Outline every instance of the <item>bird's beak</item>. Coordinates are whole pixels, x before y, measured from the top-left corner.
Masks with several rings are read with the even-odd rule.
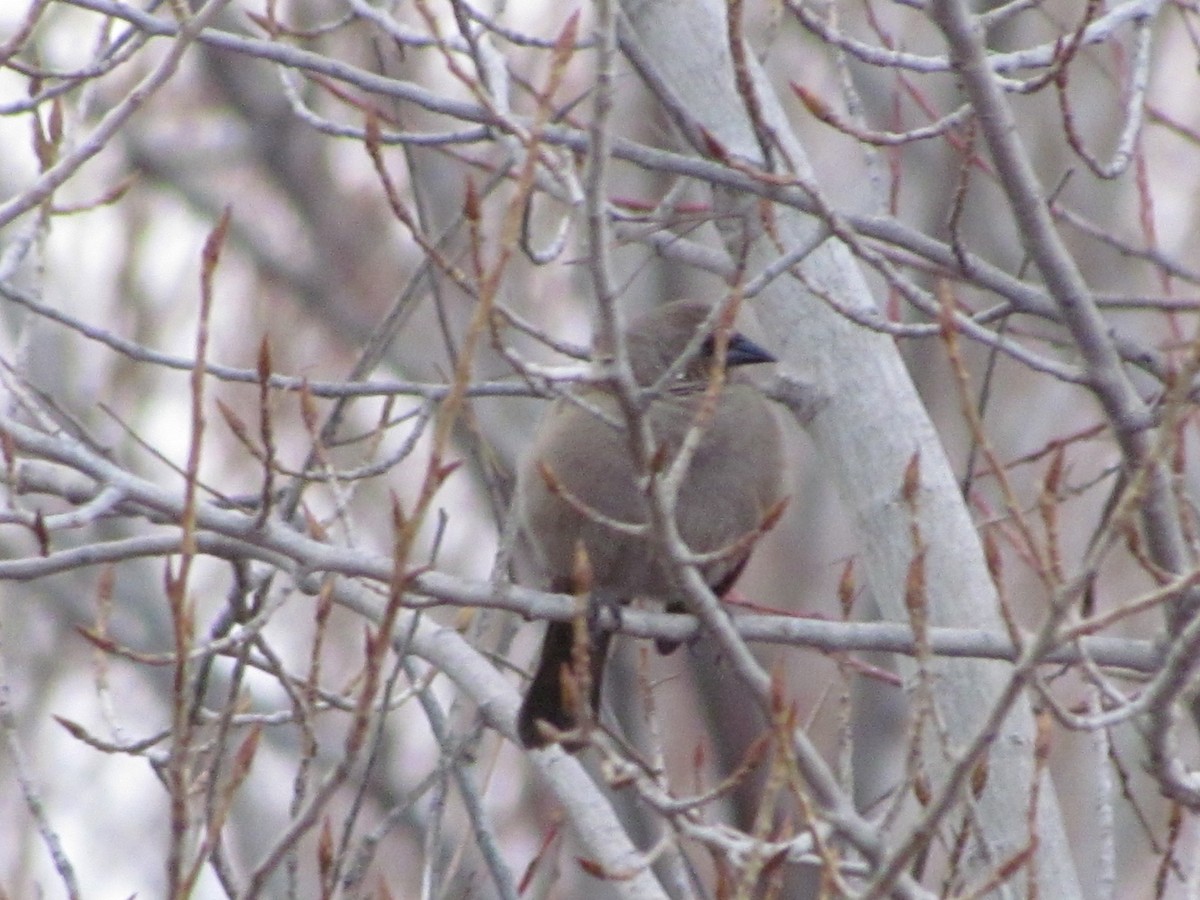
[[[735,333],[730,338],[727,349],[726,358],[726,368],[744,365],[775,362],[776,358],[756,343],[740,334]]]

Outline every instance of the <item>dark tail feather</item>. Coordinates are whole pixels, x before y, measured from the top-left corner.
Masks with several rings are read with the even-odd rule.
[[[559,731],[572,731],[580,725],[578,703],[572,699],[577,695],[563,679],[570,677],[575,636],[575,625],[570,622],[549,622],[545,636],[540,662],[518,713],[517,730],[521,744],[527,748],[541,748],[553,742],[539,727],[537,722],[545,722]],[[590,704],[593,715],[598,710],[604,665],[611,634],[605,631],[591,634],[589,649],[591,685]],[[563,742],[566,749],[573,751],[582,747],[581,743]]]

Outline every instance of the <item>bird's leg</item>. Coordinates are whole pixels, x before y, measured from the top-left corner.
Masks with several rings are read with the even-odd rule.
[[[733,586],[742,573],[748,559],[748,552],[728,571],[724,572],[714,583],[710,581],[710,585],[719,599],[723,601],[733,590]],[[664,638],[655,639],[656,647],[659,653],[665,655],[672,653],[679,646],[680,642]],[[685,613],[690,611],[684,600],[676,599],[668,602],[664,610],[669,613]],[[699,639],[701,633],[697,632],[695,636],[688,640],[689,645]]]
[[[621,626],[622,606],[626,599],[607,591],[597,589],[590,592],[586,622],[589,640],[588,644],[589,664],[586,668],[586,673],[590,678],[590,690],[591,710],[594,717],[598,712],[599,708],[604,666],[612,636]]]
[[[611,591],[593,590],[589,596],[589,601],[587,611],[587,623],[589,636],[594,641],[603,634],[610,634],[619,630],[622,623],[622,608],[626,599],[613,594]]]
[[[676,651],[682,642],[668,638],[655,638],[655,646],[659,654],[664,655],[668,655]],[[664,612],[672,614],[680,614],[688,612],[688,607],[683,601],[675,600],[667,603],[664,608]]]

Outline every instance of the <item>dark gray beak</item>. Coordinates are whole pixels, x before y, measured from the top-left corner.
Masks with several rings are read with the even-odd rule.
[[[727,350],[726,361],[726,366],[731,367],[754,364],[775,362],[776,358],[756,343],[736,332],[730,338]]]

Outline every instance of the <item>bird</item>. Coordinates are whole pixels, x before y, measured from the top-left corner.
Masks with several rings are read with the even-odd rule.
[[[646,481],[632,455],[618,399],[611,389],[593,383],[557,400],[542,419],[517,472],[515,499],[519,545],[530,560],[537,586],[557,593],[576,593],[582,577],[592,612],[605,606],[619,613],[619,606],[640,598],[662,601],[672,612],[687,609],[675,592],[671,572],[650,535],[612,524],[643,525],[650,520]],[[731,329],[725,348],[726,379],[705,422],[678,491],[674,512],[680,536],[694,554],[713,554],[699,568],[708,585],[721,597],[731,588],[748,560],[755,537],[777,516],[785,500],[781,432],[769,402],[756,387],[733,370],[776,360],[758,344]],[[693,356],[676,366],[713,309],[707,302],[685,299],[664,304],[630,322],[623,333],[632,375],[639,388],[653,387],[674,367],[678,372],[653,395],[644,413],[655,442],[649,455],[669,467],[700,414],[719,354],[715,331],[706,334]],[[599,628],[589,615],[585,654],[576,649],[576,625],[571,622],[548,622],[538,665],[518,711],[517,734],[524,748],[535,749],[557,742],[572,753],[583,746],[579,727],[597,711],[611,631]],[[586,686],[591,716],[581,707]],[[658,649],[667,653],[675,645],[660,640]]]

